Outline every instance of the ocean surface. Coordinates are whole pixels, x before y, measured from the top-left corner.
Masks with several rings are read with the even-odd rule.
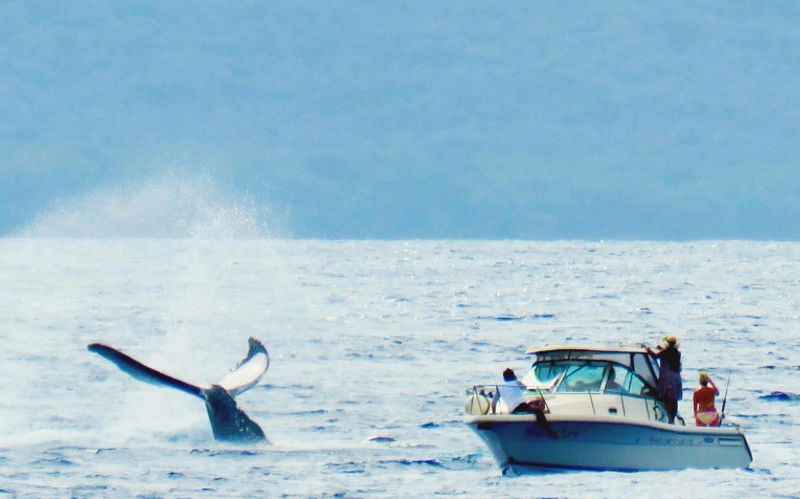
[[[0,387],[0,497],[489,497],[800,497],[800,244],[738,241],[679,243],[623,242],[219,240],[180,239],[19,239],[0,239]],[[685,366],[682,378],[689,398],[699,370],[708,370],[722,387],[729,377],[728,420],[744,429],[755,457],[750,469],[631,473],[563,472],[503,477],[483,443],[462,424],[465,389],[473,384],[496,382],[506,366],[524,372],[530,363],[526,348],[550,343],[655,344],[667,333],[679,336]],[[237,398],[240,406],[262,426],[272,443],[251,446],[215,443],[202,402],[181,393],[140,383],[85,349],[91,341],[108,343],[151,365],[190,382],[212,384],[245,355],[248,336],[260,337],[271,353],[272,365],[260,385]],[[679,409],[687,417],[691,409],[685,398]]]

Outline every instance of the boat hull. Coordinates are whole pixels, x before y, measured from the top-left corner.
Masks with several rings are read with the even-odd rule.
[[[746,468],[753,460],[745,436],[736,429],[720,428],[701,428],[607,417],[567,417],[547,416],[547,423],[533,416],[509,415],[493,416],[467,416],[464,421],[486,443],[503,472],[523,470],[528,467],[631,471],[656,470],[669,470],[689,468]]]

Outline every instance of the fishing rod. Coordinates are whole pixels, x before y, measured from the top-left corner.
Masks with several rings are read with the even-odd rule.
[[[725,410],[727,399],[728,389],[730,382],[731,377],[731,373],[729,370],[729,375],[726,383],[725,392],[724,396],[723,401],[720,418],[720,425],[724,419],[725,415]]]

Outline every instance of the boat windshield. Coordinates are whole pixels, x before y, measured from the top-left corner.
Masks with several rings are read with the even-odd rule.
[[[565,373],[562,380],[557,389],[558,392],[600,392],[602,386],[604,377],[606,370],[606,365],[589,363],[580,363],[582,364],[573,365],[568,368]]]
[[[625,393],[640,396],[651,396],[651,390],[641,377],[625,366],[609,362],[595,361],[557,361],[555,362],[539,362],[533,365],[525,380],[525,384],[530,387],[546,388],[559,392],[592,392]]]
[[[581,361],[606,362],[616,365],[622,365],[633,371],[647,384],[652,387],[656,387],[659,369],[657,363],[644,351],[637,351],[627,350],[623,351],[586,349],[573,349],[565,347],[553,350],[535,351],[536,363],[565,362],[577,362]]]

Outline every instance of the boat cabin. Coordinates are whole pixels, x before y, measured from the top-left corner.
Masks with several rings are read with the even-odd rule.
[[[585,415],[622,417],[640,420],[666,421],[666,411],[657,396],[658,365],[642,348],[630,347],[571,346],[550,346],[529,350],[536,358],[527,374],[520,380],[526,389],[522,393],[522,399],[529,402],[540,398],[545,402],[547,411],[552,414],[580,416]],[[497,414],[504,407],[497,401],[507,396],[502,393],[509,388],[505,384],[495,385],[477,385],[467,391],[468,399],[465,409],[468,414]]]
[[[654,396],[657,382],[658,366],[641,348],[617,347],[548,346],[543,348],[531,349],[527,353],[537,356],[529,372],[521,381],[530,389],[543,390],[559,393],[579,392],[622,393],[640,396]]]
[[[665,411],[661,402],[657,398],[658,364],[640,347],[610,347],[562,345],[531,349],[527,352],[536,357],[528,373],[521,381],[528,389],[529,394],[537,393],[546,400],[549,409],[554,413],[579,415],[588,414],[661,421],[665,421]]]

